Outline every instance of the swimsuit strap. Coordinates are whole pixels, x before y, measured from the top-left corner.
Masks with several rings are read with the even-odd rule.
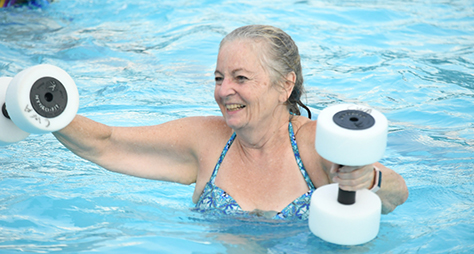
[[[228,141],[221,154],[216,164],[210,179],[210,181],[213,185],[215,181],[215,178],[217,175],[218,170],[226,154],[234,140],[236,136],[236,133],[234,132],[231,137]]]
[[[294,133],[292,124],[290,121],[288,126],[290,137],[290,139],[294,154],[296,160],[299,168],[307,184],[310,189],[316,189],[309,176],[304,166],[301,158],[299,152]]]

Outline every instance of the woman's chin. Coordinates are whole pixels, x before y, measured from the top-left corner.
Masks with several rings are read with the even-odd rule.
[[[235,130],[239,129],[243,126],[243,122],[241,120],[234,117],[230,117],[226,118],[226,124],[231,128]]]
[[[230,121],[226,120],[226,124],[231,128],[235,130],[239,128],[241,126],[237,123],[239,122],[234,121]]]

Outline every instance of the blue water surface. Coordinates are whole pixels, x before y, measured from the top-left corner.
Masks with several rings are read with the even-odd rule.
[[[311,234],[306,222],[279,222],[256,219],[216,218],[193,211],[191,197],[194,186],[148,180],[112,173],[77,157],[60,145],[51,134],[33,135],[16,144],[0,148],[0,253],[32,252],[37,253],[474,253],[474,3],[468,0],[460,1],[433,0],[419,1],[390,0],[386,1],[347,1],[337,0],[315,1],[252,1],[244,0],[222,1],[69,0],[55,2],[43,8],[26,7],[0,9],[0,76],[12,76],[30,66],[47,62],[65,69],[74,79],[80,92],[80,114],[106,124],[124,126],[152,125],[187,116],[221,114],[213,98],[213,75],[219,42],[228,33],[239,26],[251,24],[270,24],[281,28],[292,36],[300,50],[307,93],[305,100],[316,114],[327,106],[342,102],[367,104],[383,112],[390,122],[388,147],[382,162],[403,176],[411,193],[407,202],[388,215],[382,215],[379,237],[368,243],[357,246],[339,246],[325,242]]]

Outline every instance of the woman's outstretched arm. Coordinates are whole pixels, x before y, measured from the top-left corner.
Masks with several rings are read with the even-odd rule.
[[[190,184],[196,181],[199,166],[198,155],[200,148],[206,145],[205,132],[208,122],[213,121],[211,117],[195,117],[179,119],[158,125],[139,127],[111,127],[78,115],[67,127],[53,134],[62,144],[78,156],[95,163],[109,170],[120,173],[146,178]]]

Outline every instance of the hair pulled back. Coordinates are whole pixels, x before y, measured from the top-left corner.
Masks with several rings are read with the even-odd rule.
[[[265,46],[263,50],[263,58],[264,66],[269,72],[273,84],[281,84],[287,81],[286,77],[289,73],[294,72],[296,76],[293,90],[286,103],[290,113],[301,115],[298,105],[304,108],[308,113],[308,117],[311,118],[311,113],[308,107],[301,102],[301,97],[304,92],[301,62],[298,48],[292,38],[286,33],[280,29],[272,26],[264,25],[250,25],[238,28],[230,33],[221,41],[220,46],[221,47],[227,42],[239,39],[251,39],[255,41],[263,41]]]

